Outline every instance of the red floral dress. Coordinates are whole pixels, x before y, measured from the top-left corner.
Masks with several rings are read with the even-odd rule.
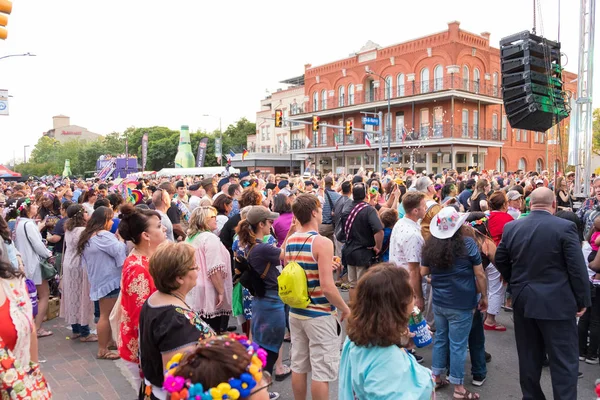
[[[138,341],[139,319],[142,307],[148,297],[157,290],[148,269],[149,265],[149,260],[146,256],[130,255],[125,261],[123,266],[121,290],[121,313],[120,333],[118,343],[119,354],[123,360],[135,363],[139,363],[139,345]]]

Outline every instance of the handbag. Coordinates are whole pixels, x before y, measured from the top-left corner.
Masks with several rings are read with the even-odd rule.
[[[54,260],[52,256],[47,258],[42,258],[39,263],[41,270],[42,280],[46,281],[52,279],[57,275],[57,271],[54,265]],[[27,239],[31,247],[33,248],[31,241],[27,234],[26,229],[26,223],[24,227],[24,232]]]
[[[30,362],[27,366],[21,365],[19,361],[15,359],[10,349],[9,350],[0,336],[0,398],[5,399],[18,400],[31,399],[44,400],[52,398],[51,390],[37,363]]]

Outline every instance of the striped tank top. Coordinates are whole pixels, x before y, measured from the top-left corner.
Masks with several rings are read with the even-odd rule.
[[[313,241],[318,234],[317,232],[305,232],[303,233],[295,233],[289,237],[286,243],[286,263],[294,260],[303,268],[306,274],[308,285],[308,292],[311,302],[308,307],[303,309],[295,308],[290,308],[290,316],[299,319],[307,319],[331,315],[335,315],[337,312],[335,307],[331,305],[321,290],[319,278],[318,263],[313,257],[312,248]]]

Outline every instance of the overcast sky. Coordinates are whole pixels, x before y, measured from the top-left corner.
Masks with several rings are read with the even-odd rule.
[[[0,161],[5,162],[14,156],[22,160],[24,145],[34,145],[43,133],[52,127],[52,115],[63,114],[70,116],[72,123],[102,134],[123,130],[130,126],[142,127],[158,125],[176,129],[186,123],[193,129],[218,129],[218,118],[202,117],[206,114],[222,117],[224,127],[243,116],[254,122],[259,102],[269,92],[285,86],[278,81],[303,74],[305,64],[319,65],[343,58],[358,50],[369,40],[385,46],[446,30],[448,21],[459,20],[461,29],[475,33],[492,32],[491,41],[497,48],[500,38],[533,27],[531,0],[456,0],[400,1],[308,0],[285,2],[280,1],[124,0],[14,0],[12,13],[9,17],[9,38],[0,42],[0,56],[30,52],[37,57],[16,57],[0,60],[0,89],[7,89],[11,95],[9,116],[0,116],[0,130],[3,140],[0,150]],[[560,40],[569,60],[567,69],[577,73],[577,61],[579,0],[562,0]],[[538,33],[555,40],[558,34],[558,0],[542,0],[542,16],[538,15]]]

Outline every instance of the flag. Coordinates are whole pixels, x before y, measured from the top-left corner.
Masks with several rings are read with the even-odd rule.
[[[145,171],[145,169],[147,161],[148,139],[148,132],[144,132],[142,139],[142,170]]]
[[[364,133],[365,137],[365,144],[370,148],[371,148],[371,144],[369,136],[367,132]]]
[[[306,135],[305,144],[305,148],[308,148],[311,142],[310,138],[307,136]]]
[[[229,154],[229,158],[232,159],[237,155],[232,151],[234,150],[230,150]]]
[[[208,137],[203,137],[200,141],[198,147],[196,161],[196,167],[200,168],[204,166],[204,165],[206,154],[208,143]],[[220,157],[220,153],[215,156]]]
[[[406,138],[407,134],[406,128],[403,125],[402,130],[402,140],[403,144]]]
[[[248,151],[247,149],[243,149],[242,156],[242,161],[244,161],[246,156],[247,156],[249,152]]]

